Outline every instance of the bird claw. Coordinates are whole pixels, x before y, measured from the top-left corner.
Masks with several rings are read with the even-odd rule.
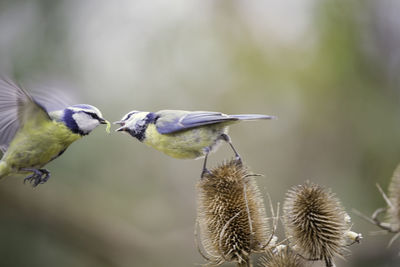
[[[211,173],[207,168],[203,168],[201,175],[201,179],[202,178],[206,175],[210,175]]]
[[[24,185],[26,182],[27,181],[33,184],[33,187],[35,187],[39,185],[39,184],[43,184],[48,181],[48,180],[50,177],[50,172],[45,169],[25,169],[28,171],[32,171],[33,173],[24,179]]]
[[[240,156],[238,155],[235,156],[236,164],[237,164],[241,166],[242,164],[243,166],[243,162]]]

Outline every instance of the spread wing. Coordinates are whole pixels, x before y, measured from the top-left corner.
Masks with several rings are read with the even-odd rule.
[[[72,105],[77,103],[79,98],[77,96],[74,92],[76,92],[76,88],[68,84],[61,81],[48,81],[44,84],[33,85],[33,90],[30,90],[30,94],[35,101],[35,102],[44,107],[47,112],[62,110]]]
[[[0,78],[0,146],[3,152],[6,150],[8,145],[11,141],[20,127],[27,122],[38,125],[44,121],[51,120],[46,110],[39,104],[23,89],[11,80],[4,78]]]
[[[217,112],[200,111],[188,112],[190,111],[168,110],[164,110],[156,113],[158,117],[156,124],[157,130],[162,134],[167,134],[205,125],[238,120],[238,118],[231,117],[225,114]]]

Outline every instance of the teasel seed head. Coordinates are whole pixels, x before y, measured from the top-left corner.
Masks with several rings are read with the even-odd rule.
[[[289,247],[285,245],[280,245],[273,249],[268,249],[263,257],[261,257],[260,262],[260,266],[265,267],[305,267],[305,261],[294,251]]]
[[[318,185],[307,182],[306,184],[293,187],[287,194],[284,204],[284,223],[287,235],[294,249],[304,257],[314,260],[320,259],[325,261],[326,266],[334,266],[332,260],[333,256],[342,256],[350,228],[349,217],[333,194]]]
[[[390,225],[390,226],[393,230],[393,232],[399,232],[400,230],[400,163],[395,170],[388,188],[388,195],[389,201],[387,210],[386,215],[387,221]]]
[[[206,258],[212,263],[217,264],[230,261],[237,262],[241,266],[250,266],[249,259],[251,252],[260,251],[264,249],[272,239],[269,229],[264,203],[254,177],[241,163],[235,160],[232,160],[217,167],[203,177],[198,184],[198,221],[200,232],[200,241],[205,250]]]

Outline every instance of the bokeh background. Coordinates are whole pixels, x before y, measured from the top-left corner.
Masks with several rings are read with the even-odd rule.
[[[153,111],[165,109],[212,110],[228,113],[264,113],[278,116],[279,120],[245,123],[231,127],[231,136],[236,147],[252,171],[266,175],[258,180],[263,194],[269,192],[274,203],[283,202],[287,189],[308,180],[332,189],[351,215],[355,231],[364,233],[362,244],[351,247],[352,254],[345,261],[337,259],[337,266],[399,266],[400,240],[387,249],[391,235],[369,235],[379,229],[352,214],[353,208],[368,214],[385,204],[374,184],[379,183],[386,189],[393,171],[400,160],[400,2],[396,0],[347,0],[229,1],[139,0],[101,1],[1,0],[0,5],[0,73],[12,76],[28,90],[43,87],[60,90],[75,97],[79,103],[89,103],[99,107],[107,119],[113,122],[132,109]],[[105,134],[104,127],[99,127],[89,136],[73,144],[62,157],[47,165],[53,176],[47,183],[36,188],[22,184],[23,176],[2,180],[0,186],[0,266],[89,266],[194,266],[204,261],[196,250],[193,233],[196,214],[196,185],[201,169],[202,161],[172,159],[120,133]],[[218,153],[211,156],[209,164],[214,166],[232,154],[227,146],[222,146]]]

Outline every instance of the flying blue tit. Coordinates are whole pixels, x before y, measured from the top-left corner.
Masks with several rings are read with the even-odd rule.
[[[82,104],[70,106],[63,109],[50,112],[46,110],[46,104],[44,100],[39,104],[30,94],[13,82],[7,79],[2,78],[0,81],[0,148],[3,153],[0,163],[0,179],[15,174],[29,174],[24,180],[33,183],[34,187],[47,181],[50,176],[50,172],[42,167],[59,156],[75,141],[88,134],[100,124],[106,124],[110,127],[110,123],[104,119],[100,111],[96,107],[86,104]],[[49,98],[47,105],[54,105]]]
[[[231,147],[235,154],[237,160],[242,161],[234,147],[228,134],[228,125],[247,120],[272,119],[274,116],[253,114],[227,115],[219,112],[172,110],[163,110],[156,112],[150,112],[132,111],[127,114],[119,121],[113,123],[122,126],[116,130],[126,132],[140,141],[174,158],[187,159],[192,159],[205,157],[203,168],[202,176],[207,172],[206,165],[208,154],[216,149],[221,141],[226,141]]]

